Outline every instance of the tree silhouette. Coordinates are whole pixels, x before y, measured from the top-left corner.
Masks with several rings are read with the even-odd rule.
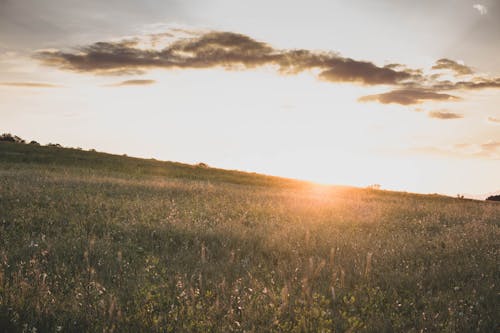
[[[13,135],[9,133],[5,133],[1,135],[0,136],[0,141],[16,143],[25,143],[25,140],[17,136]]]
[[[491,195],[493,196],[489,196],[486,200],[491,201],[500,201],[500,195]]]

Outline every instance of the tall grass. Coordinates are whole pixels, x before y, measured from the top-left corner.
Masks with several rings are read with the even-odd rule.
[[[98,332],[184,332],[264,332],[422,332],[494,332],[498,327],[500,205],[496,203],[352,188],[324,187],[296,181],[248,174],[54,148],[0,144],[0,331],[15,332]]]

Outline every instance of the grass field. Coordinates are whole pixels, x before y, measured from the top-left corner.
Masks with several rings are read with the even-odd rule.
[[[273,177],[69,149],[22,144],[0,143],[0,331],[13,332],[394,332],[494,332],[499,330],[500,252],[500,203],[343,187],[329,187]]]

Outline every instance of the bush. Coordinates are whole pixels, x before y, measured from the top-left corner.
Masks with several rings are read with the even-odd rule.
[[[27,143],[23,139],[17,136],[13,135],[9,133],[5,133],[1,135],[0,136],[0,141],[16,143]]]
[[[486,200],[491,201],[500,201],[500,195],[491,195],[493,196],[489,196]]]

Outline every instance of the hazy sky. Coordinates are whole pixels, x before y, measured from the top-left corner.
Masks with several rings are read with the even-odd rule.
[[[0,130],[45,143],[52,142],[110,152],[191,163],[204,162],[217,167],[253,171],[329,183],[363,186],[379,182],[384,188],[430,193],[483,193],[500,190],[500,2],[496,0],[383,0],[321,1],[145,0],[86,0],[0,0]]]

